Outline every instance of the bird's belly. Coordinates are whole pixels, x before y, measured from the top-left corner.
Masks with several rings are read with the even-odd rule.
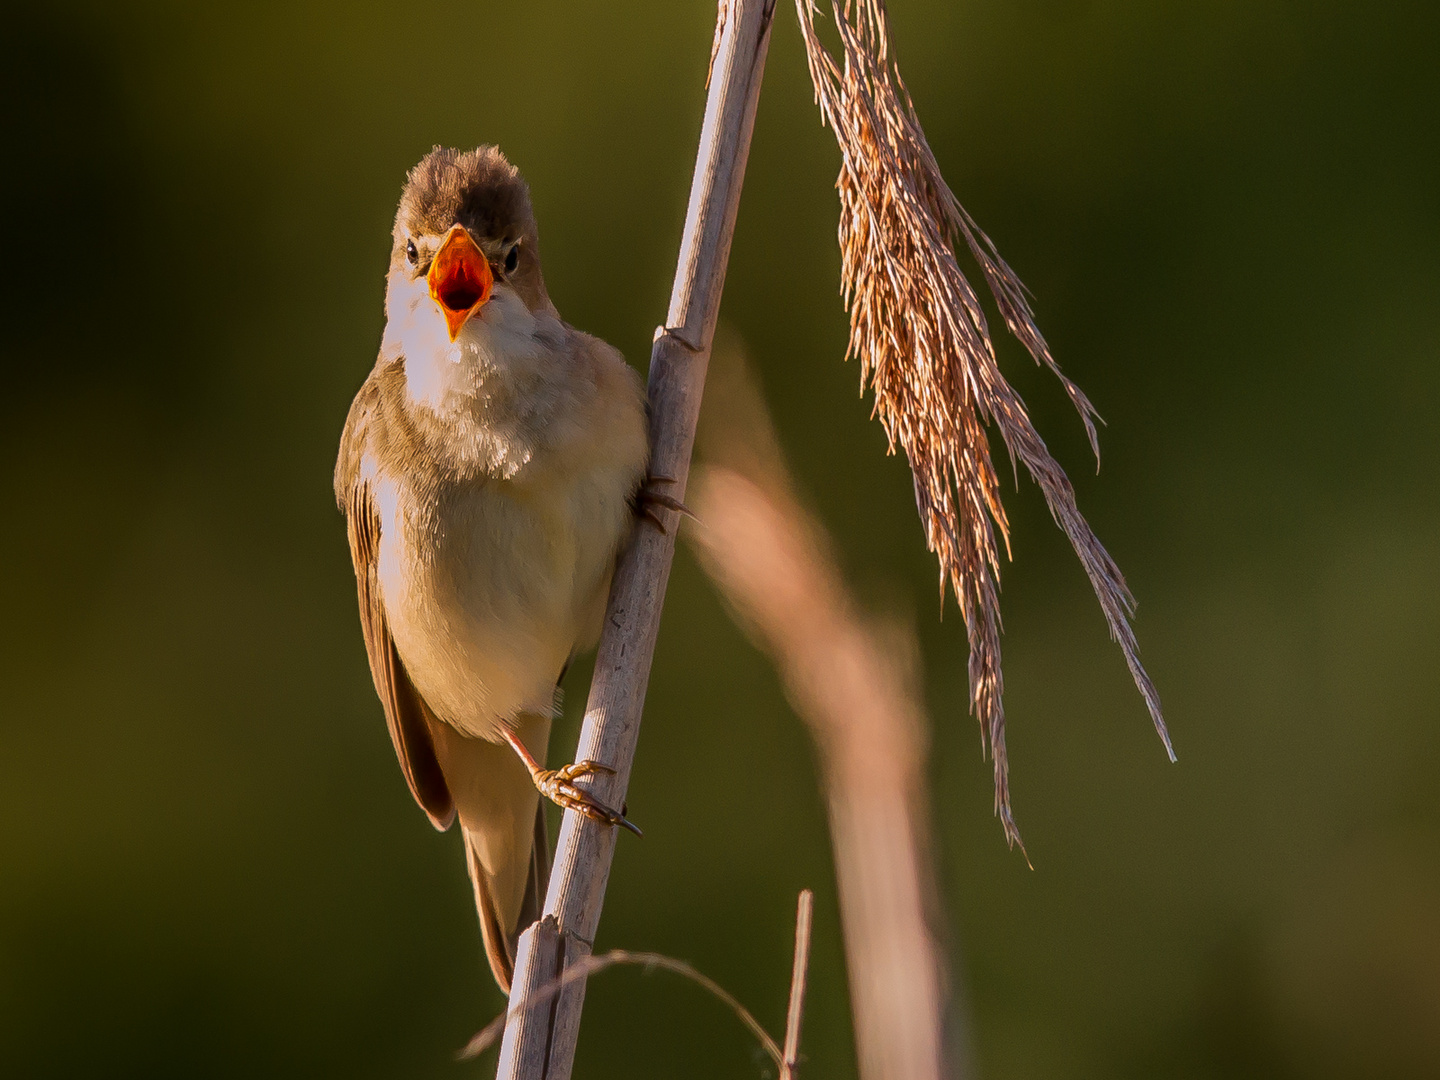
[[[494,480],[458,486],[440,495],[423,510],[402,513],[400,504],[417,505],[413,500],[379,498],[382,524],[378,567],[381,593],[393,638],[410,677],[436,715],[467,735],[498,740],[522,713],[553,715],[556,680],[573,652],[594,643],[618,543],[629,524],[628,480],[600,473],[552,488],[522,487]]]

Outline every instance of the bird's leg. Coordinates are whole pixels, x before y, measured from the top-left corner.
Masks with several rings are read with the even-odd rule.
[[[595,821],[628,829],[638,836],[643,836],[642,831],[625,817],[623,811],[617,812],[594,798],[572,782],[580,777],[595,773],[615,773],[610,767],[588,759],[553,770],[542,768],[515,733],[506,729],[503,736],[517,754],[529,772],[538,791],[563,809],[574,810]]]
[[[634,497],[635,510],[638,516],[643,516],[657,527],[662,534],[668,534],[668,529],[656,508],[668,509],[697,520],[696,515],[681,501],[659,490],[658,486],[678,483],[675,478],[667,476],[648,475],[637,490]]]

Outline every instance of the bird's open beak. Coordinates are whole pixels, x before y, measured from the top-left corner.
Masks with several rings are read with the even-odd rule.
[[[445,316],[450,339],[454,341],[465,323],[490,297],[494,280],[488,261],[463,226],[456,224],[450,229],[433,260],[427,276],[430,294]]]

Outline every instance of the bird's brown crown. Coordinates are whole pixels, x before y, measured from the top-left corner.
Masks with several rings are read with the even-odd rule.
[[[466,152],[437,146],[409,172],[396,217],[391,263],[392,273],[408,267],[413,276],[427,272],[443,238],[457,225],[462,226],[478,246],[479,255],[491,262],[493,273],[518,294],[531,311],[552,310],[539,264],[538,235],[527,184],[496,146],[482,146]]]
[[[437,146],[410,171],[400,200],[395,229],[396,245],[404,246],[406,235],[443,235],[455,224],[461,224],[479,239],[506,242],[534,240],[536,229],[528,188],[519,173],[496,146],[483,146],[464,152]]]

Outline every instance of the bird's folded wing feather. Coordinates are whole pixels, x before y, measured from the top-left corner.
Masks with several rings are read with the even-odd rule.
[[[455,817],[455,808],[433,746],[429,726],[436,721],[428,706],[411,682],[389,631],[377,585],[377,563],[381,524],[367,485],[358,479],[351,488],[345,507],[351,553],[356,575],[361,623],[373,680],[384,709],[391,739],[411,793],[438,830],[447,829]]]

